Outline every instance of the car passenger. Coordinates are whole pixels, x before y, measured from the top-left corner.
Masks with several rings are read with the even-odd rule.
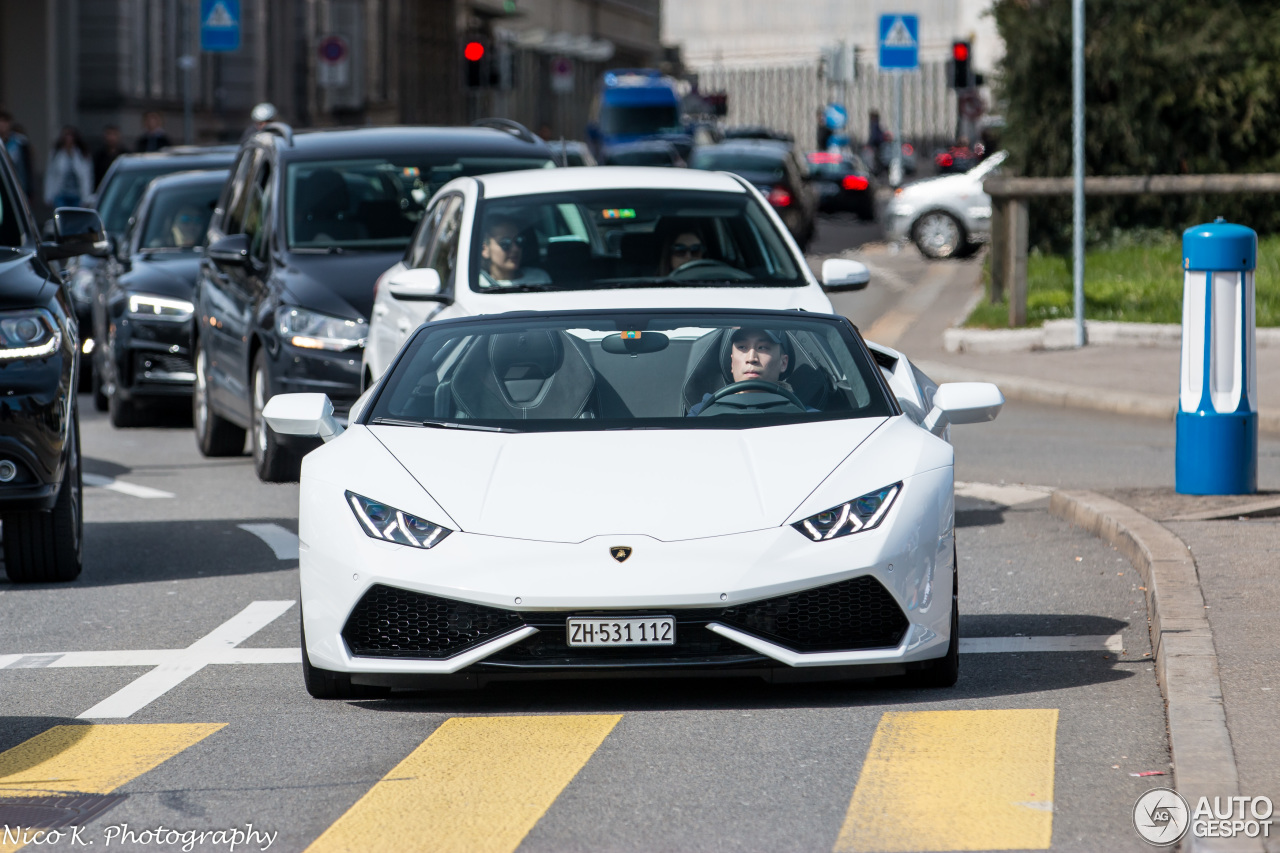
[[[201,215],[200,210],[194,205],[185,205],[175,214],[171,228],[172,245],[179,248],[192,248],[198,245],[204,237],[207,224],[207,217]]]
[[[757,379],[772,383],[788,394],[794,393],[790,385],[781,378],[788,368],[789,357],[785,349],[783,334],[779,331],[745,328],[736,329],[730,340],[730,371],[733,384]],[[689,409],[688,416],[692,417],[700,414],[710,401],[714,394],[708,393]],[[759,392],[764,389],[745,389],[737,393]],[[807,406],[805,411],[819,411]]]
[[[551,278],[544,270],[531,267],[522,267],[523,249],[518,239],[519,224],[509,217],[495,216],[487,221],[481,256],[485,262],[480,271],[482,286],[541,285],[551,284]]]

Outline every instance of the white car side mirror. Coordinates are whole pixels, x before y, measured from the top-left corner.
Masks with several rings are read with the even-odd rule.
[[[389,293],[393,298],[409,301],[445,301],[446,297],[442,293],[441,279],[438,272],[432,268],[412,268],[398,272],[387,280],[386,285]]]
[[[822,285],[824,290],[830,292],[860,290],[866,288],[870,280],[870,272],[867,266],[861,262],[845,259],[830,258],[824,261],[822,267]]]
[[[1004,404],[1004,398],[998,387],[991,383],[971,382],[941,384],[933,394],[933,407],[921,425],[933,434],[941,436],[949,424],[979,423],[994,420]]]
[[[264,406],[262,414],[270,428],[280,434],[323,438],[327,442],[342,434],[344,430],[333,416],[333,406],[327,395],[320,393],[290,393],[273,396]]]

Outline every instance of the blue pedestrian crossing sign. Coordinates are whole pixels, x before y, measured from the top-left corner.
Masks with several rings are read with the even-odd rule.
[[[919,69],[919,29],[918,16],[902,14],[884,14],[879,18],[879,70],[915,71]]]
[[[241,41],[241,0],[200,0],[200,49],[204,52],[230,52],[239,50]]]

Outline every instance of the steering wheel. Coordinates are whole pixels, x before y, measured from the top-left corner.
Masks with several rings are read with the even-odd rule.
[[[748,379],[727,385],[713,393],[699,414],[704,414],[715,403],[727,396],[745,391],[764,391],[783,397],[802,411],[806,411],[805,405],[793,392],[782,386],[769,380],[755,379]]]
[[[753,276],[722,261],[704,258],[690,261],[673,270],[669,275],[670,278],[679,279],[688,278],[692,280],[697,280],[701,278],[710,279],[717,276],[697,276],[696,271],[701,270],[715,270],[718,276],[734,280],[750,280]],[[692,276],[686,274],[690,271],[696,274]]]

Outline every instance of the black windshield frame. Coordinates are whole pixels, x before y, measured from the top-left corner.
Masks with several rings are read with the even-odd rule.
[[[902,413],[882,373],[856,327],[844,317],[800,312],[704,309],[699,310],[565,311],[531,312],[448,319],[425,324],[408,340],[379,382],[357,422],[367,425],[383,424],[413,428],[413,422],[390,409],[401,382],[418,383],[421,377],[411,372],[424,346],[438,345],[441,340],[469,334],[490,335],[539,329],[564,329],[602,326],[619,330],[674,329],[712,325],[731,325],[797,330],[806,328],[832,330],[844,343],[869,399],[866,404],[855,410],[699,418],[685,416],[567,419],[526,419],[440,418],[420,419],[428,425],[507,432],[556,432],[652,429],[667,430],[700,429],[748,429],[834,421],[892,417]],[[436,364],[449,358],[448,348],[432,353]]]

